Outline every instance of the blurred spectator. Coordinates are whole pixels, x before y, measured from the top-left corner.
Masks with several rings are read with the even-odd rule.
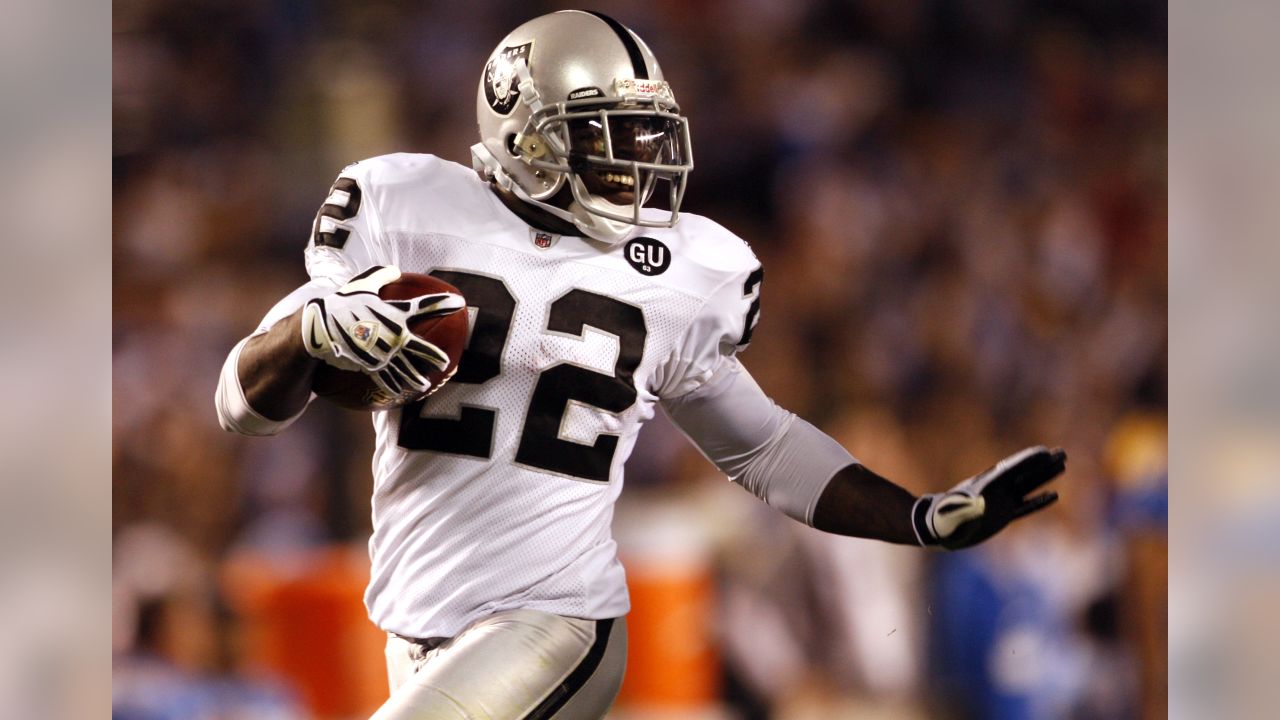
[[[292,720],[306,717],[289,690],[276,683],[241,677],[238,665],[238,629],[201,559],[169,530],[160,526],[136,526],[124,530],[117,537],[113,587],[113,608],[116,615],[114,638],[119,650],[113,659],[113,688],[112,717],[119,720],[232,720],[253,718]]]
[[[737,665],[743,685],[760,698],[782,702],[784,679],[824,677],[834,691],[884,705],[938,687],[921,669],[923,637],[937,634],[929,662],[983,695],[964,700],[973,712],[1025,716],[1154,705],[1158,691],[1123,679],[1135,657],[1149,678],[1156,636],[1106,599],[1122,567],[1132,567],[1150,591],[1164,578],[1139,541],[1099,544],[1098,537],[1147,532],[1153,494],[1116,492],[1100,464],[1111,427],[1137,407],[1163,417],[1166,347],[1166,23],[1163,3],[1032,2],[926,3],[731,0],[698,6],[614,0],[602,6],[651,40],[691,124],[698,166],[685,204],[748,238],[768,269],[760,325],[744,361],[777,401],[831,431],[874,468],[881,456],[915,492],[941,489],[1029,441],[1059,441],[1072,457],[1057,523],[971,553],[930,558],[819,538],[743,509],[742,522],[755,547],[771,547],[725,575],[727,613],[779,640],[749,644],[757,669]],[[365,538],[368,528],[367,418],[318,406],[285,438],[252,442],[222,433],[213,418],[211,395],[225,351],[303,276],[300,249],[335,171],[352,159],[393,151],[429,152],[465,164],[474,133],[473,97],[483,58],[506,29],[561,3],[444,5],[126,1],[115,4],[113,218],[114,528],[119,559],[125,532],[140,523],[161,521],[200,558],[217,565],[236,547],[283,550]],[[695,481],[707,467],[666,449],[677,440],[654,429],[657,452],[636,453],[635,483],[668,492]],[[138,617],[151,630],[117,649],[137,667],[153,662],[166,605],[145,605]],[[1036,568],[1047,556],[1098,591],[1083,597]],[[1100,700],[1091,668],[1116,668],[1116,699]],[[1035,653],[1036,664],[965,655],[998,649]],[[948,588],[973,589],[947,608],[921,600]],[[163,664],[176,689],[201,682],[176,665]],[[767,582],[771,554],[791,579]],[[230,634],[234,616],[212,623],[214,635]],[[726,635],[729,664],[745,658]],[[205,663],[218,654],[216,641],[199,650]],[[118,691],[136,682],[117,668]],[[1106,527],[1112,500],[1119,525]]]

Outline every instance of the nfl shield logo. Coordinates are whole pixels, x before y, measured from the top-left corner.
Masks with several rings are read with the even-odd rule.
[[[366,321],[358,323],[351,328],[351,333],[357,345],[367,350],[373,343],[376,338],[378,324],[370,321]]]
[[[558,236],[546,232],[538,231],[532,231],[532,242],[537,248],[545,250],[551,247],[555,242]]]

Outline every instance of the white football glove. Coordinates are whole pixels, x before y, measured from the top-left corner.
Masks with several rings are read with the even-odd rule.
[[[1028,498],[1031,493],[1063,472],[1065,468],[1066,455],[1063,450],[1036,446],[1025,449],[998,462],[995,466],[964,481],[945,493],[927,494],[917,499],[912,514],[914,529],[921,545],[940,545],[950,550],[964,548],[986,540],[1015,519],[1042,509],[1058,499],[1057,493],[1050,491]]]
[[[363,372],[371,376],[381,389],[393,397],[418,397],[432,389],[432,382],[426,377],[432,368],[442,370],[448,366],[450,359],[439,347],[414,335],[407,326],[415,320],[451,314],[465,307],[465,299],[455,293],[435,293],[404,300],[383,300],[377,295],[383,286],[398,279],[402,273],[397,267],[373,266],[356,276],[332,294],[309,301],[304,307],[301,326],[304,345],[310,355],[340,369]]]

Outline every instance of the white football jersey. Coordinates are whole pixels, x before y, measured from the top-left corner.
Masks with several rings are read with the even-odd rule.
[[[425,401],[374,415],[372,575],[365,599],[372,620],[387,631],[418,638],[452,636],[480,616],[517,607],[588,619],[619,617],[630,609],[624,576],[611,535],[612,507],[622,488],[623,468],[643,422],[654,416],[656,401],[693,391],[749,340],[759,309],[761,266],[744,241],[708,219],[685,213],[674,229],[637,228],[628,239],[613,245],[535,230],[507,208],[471,169],[428,155],[396,154],[363,161],[344,168],[318,218],[305,258],[311,278],[342,283],[373,263],[437,276],[456,286],[467,299],[472,330],[457,376]]]

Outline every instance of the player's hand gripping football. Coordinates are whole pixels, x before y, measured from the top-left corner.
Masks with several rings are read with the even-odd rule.
[[[383,390],[393,396],[423,394],[432,388],[427,375],[430,365],[441,371],[449,365],[449,358],[439,347],[413,334],[408,327],[415,321],[451,314],[465,307],[465,299],[455,293],[435,293],[404,300],[382,300],[378,290],[402,276],[398,267],[374,266],[356,276],[332,294],[309,301],[304,307],[301,328],[305,347],[312,356],[343,370],[360,371],[370,375]]]
[[[1063,472],[1065,468],[1066,455],[1063,450],[1036,446],[1025,449],[1002,460],[992,467],[962,482],[947,492],[920,496],[913,508],[913,522],[917,537],[922,545],[939,545],[951,550],[968,547],[986,540],[1015,519],[1042,509],[1058,500],[1057,492],[1050,491],[1031,496],[1033,492]]]

